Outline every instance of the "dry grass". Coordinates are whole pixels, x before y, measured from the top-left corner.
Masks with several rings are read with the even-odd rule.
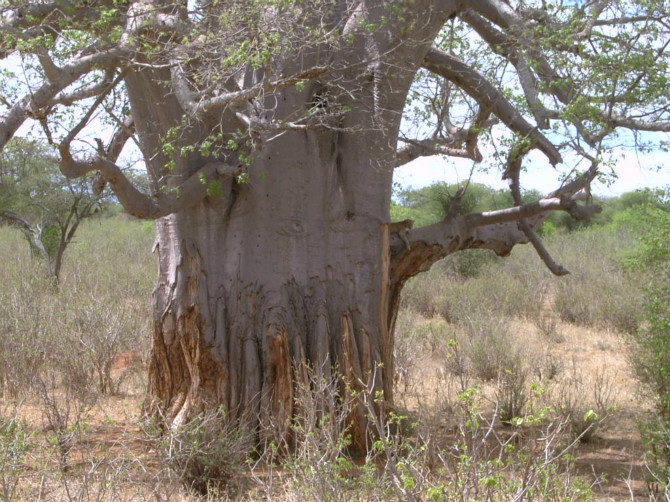
[[[3,255],[12,257],[0,271],[7,314],[17,323],[0,322],[0,335],[10,342],[0,346],[0,360],[13,346],[12,365],[25,368],[31,356],[30,372],[9,373],[16,381],[0,401],[0,500],[147,500],[166,501],[225,500],[513,500],[522,483],[536,491],[523,492],[526,500],[646,500],[655,493],[648,486],[635,422],[648,408],[636,395],[636,384],[629,364],[625,339],[613,329],[623,323],[585,326],[564,322],[556,308],[554,288],[538,270],[524,268],[526,258],[509,262],[509,276],[499,276],[500,261],[486,261],[480,272],[467,281],[434,273],[409,289],[396,329],[396,414],[389,417],[373,416],[380,441],[366,459],[347,456],[347,435],[337,435],[338,414],[303,416],[295,431],[302,438],[301,448],[288,456],[283,445],[269,443],[265,454],[254,453],[228,473],[228,484],[199,486],[201,495],[185,487],[186,473],[200,450],[189,450],[188,435],[157,436],[141,414],[145,383],[146,338],[132,337],[145,328],[154,267],[149,251],[151,236],[135,222],[115,221],[85,227],[64,270],[64,288],[85,293],[88,298],[64,295],[59,304],[29,271],[30,260],[19,240],[3,233]],[[106,357],[97,367],[94,358],[70,359],[78,364],[68,367],[50,359],[46,350],[35,354],[30,337],[17,337],[16,326],[31,326],[44,347],[67,347],[49,326],[75,333],[66,323],[84,313],[88,333],[100,333],[100,338],[86,338],[89,347]],[[124,306],[116,344],[109,344],[111,319],[100,306],[107,301]],[[303,398],[319,400],[328,395],[328,382],[315,382]],[[110,255],[119,255],[129,266],[121,276]],[[69,412],[60,429],[53,419],[53,412]],[[181,457],[165,446],[185,441]],[[570,455],[544,463],[571,445]],[[39,398],[40,381],[52,400]],[[89,271],[74,266],[74,258],[91,266]],[[413,302],[412,291],[431,292]],[[369,412],[375,415],[374,396],[368,396]],[[208,446],[220,448],[210,434]],[[59,307],[71,315],[58,317]]]

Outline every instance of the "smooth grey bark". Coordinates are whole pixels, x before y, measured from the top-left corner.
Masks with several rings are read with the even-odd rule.
[[[305,377],[305,366],[327,378],[337,370],[354,390],[368,383],[377,369],[376,388],[392,401],[393,346],[388,327],[391,315],[386,296],[389,260],[387,221],[393,168],[394,147],[378,128],[366,130],[346,125],[340,130],[288,131],[280,137],[264,143],[249,171],[249,183],[226,179],[221,197],[208,197],[193,206],[157,221],[157,246],[160,278],[155,293],[155,325],[150,387],[171,423],[183,423],[203,406],[222,404],[234,419],[241,419],[251,428],[272,425],[278,435],[287,440],[289,420],[293,415],[295,384]],[[352,410],[350,425],[355,448],[366,449],[366,421],[363,408]],[[345,119],[364,125],[365,109]],[[295,99],[294,92],[285,92],[285,100]]]

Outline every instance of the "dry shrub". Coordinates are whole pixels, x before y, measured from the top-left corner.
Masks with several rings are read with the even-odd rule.
[[[234,494],[241,486],[244,480],[241,474],[255,442],[255,435],[236,421],[231,421],[224,409],[220,408],[203,413],[183,426],[168,427],[165,434],[159,442],[164,462],[174,477],[182,484],[200,494],[221,495],[225,493]]]
[[[138,278],[131,278],[130,274],[138,273],[133,262],[142,264],[148,274],[151,259],[147,259],[150,247],[148,239],[139,239],[131,232],[143,232],[140,226],[125,222],[123,237],[129,241],[141,241],[146,245],[145,256],[138,255],[140,250],[136,245],[128,246],[121,236],[110,242],[108,238],[113,237],[115,227],[100,229],[94,221],[82,227],[80,238],[88,233],[92,244],[77,243],[66,257],[60,290],[54,289],[50,281],[43,276],[40,264],[32,261],[26,249],[15,257],[16,262],[0,269],[3,288],[0,292],[0,394],[15,396],[30,396],[42,374],[47,371],[56,371],[60,375],[58,381],[72,391],[80,394],[95,391],[102,393],[116,393],[119,389],[123,375],[111,375],[112,364],[119,354],[131,350],[146,350],[149,330],[150,311],[148,302],[150,289],[147,283],[145,291],[140,291]],[[118,268],[110,255],[125,247],[131,248],[136,255],[129,256],[126,248],[122,254],[127,255],[129,267]],[[95,269],[97,275],[83,272],[82,262]]]
[[[558,413],[565,421],[572,437],[582,442],[588,442],[592,440],[604,421],[615,409],[616,396],[613,379],[601,371],[597,372],[591,380],[573,363],[573,366],[569,374],[565,375],[553,388],[549,398]]]
[[[563,440],[563,422],[551,414],[550,408],[538,408],[535,401],[525,403],[516,426],[509,426],[501,433],[499,411],[505,406],[495,399],[493,416],[488,416],[488,400],[477,387],[469,387],[460,392],[442,409],[451,409],[450,415],[436,413],[433,421],[427,422],[384,406],[383,397],[370,386],[356,393],[356,400],[363,403],[369,419],[373,440],[366,458],[356,460],[347,455],[346,446],[348,442],[346,429],[334,434],[329,415],[322,416],[321,422],[307,418],[306,422],[317,426],[304,429],[310,433],[300,436],[309,447],[295,449],[295,454],[282,461],[283,468],[290,473],[290,482],[273,491],[268,487],[277,480],[253,476],[266,487],[256,489],[256,493],[263,493],[270,499],[291,501],[314,500],[334,501],[367,500],[421,501],[428,500],[581,500],[589,494],[589,487],[573,481],[571,464],[564,455],[572,450]],[[307,402],[320,401],[320,395],[309,396],[300,394]],[[323,389],[318,387],[303,389],[309,393]],[[337,385],[330,381],[328,388],[337,389]]]
[[[565,337],[561,332],[559,328],[559,321],[556,315],[550,311],[545,311],[533,319],[533,323],[539,334],[543,336],[547,340],[553,343],[561,343],[565,342]]]
[[[509,370],[505,371],[500,377],[497,387],[497,402],[499,406],[498,414],[501,421],[505,422],[509,422],[514,418],[522,416],[528,400],[528,382],[529,370],[521,364],[515,371]]]
[[[555,289],[554,304],[555,311],[563,321],[584,326],[604,326],[622,333],[630,333],[636,330],[639,324],[641,300],[640,290],[632,281],[620,276],[615,270],[597,272],[592,270],[584,270],[575,273],[578,279],[571,278],[557,284]]]
[[[533,292],[521,281],[513,275],[505,273],[502,265],[490,264],[476,277],[467,280],[455,279],[451,281],[445,291],[436,301],[438,312],[445,320],[461,324],[476,315],[488,312],[494,312],[499,316],[504,316],[511,319],[532,317],[536,315],[540,308]]]
[[[0,413],[0,498],[4,501],[16,500],[14,496],[17,490],[22,473],[25,468],[24,460],[28,452],[30,433],[27,429],[26,425],[18,416],[17,410],[14,410],[10,413]]]
[[[588,326],[599,326],[615,330],[621,333],[629,333],[637,329],[642,301],[642,289],[638,281],[622,269],[620,255],[632,241],[625,233],[614,233],[601,228],[595,228],[572,233],[556,243],[556,258],[571,271],[570,275],[563,277],[552,285],[554,311],[563,321]]]
[[[458,341],[465,355],[468,359],[473,372],[477,377],[485,381],[494,381],[506,373],[520,374],[524,372],[526,354],[512,329],[509,319],[489,314],[481,313],[467,318],[462,325]]]
[[[85,389],[78,386],[72,387],[59,381],[59,376],[51,370],[40,374],[37,386],[37,391],[41,405],[41,410],[44,429],[49,434],[49,444],[53,446],[58,459],[58,464],[61,471],[66,472],[70,467],[69,459],[72,449],[81,441],[84,431],[87,427],[86,420],[95,398],[85,393]]]
[[[336,373],[326,374],[318,369],[306,368],[302,372],[307,378],[298,382],[296,395],[297,413],[291,424],[291,444],[280,445],[281,449],[290,453],[282,460],[282,467],[290,474],[290,482],[284,487],[287,500],[348,500],[352,486],[349,482],[349,471],[354,467],[347,453],[351,444],[351,440],[347,427],[347,417],[355,405],[354,393],[346,389],[341,376]]]
[[[428,358],[437,353],[445,338],[447,327],[444,322],[437,319],[428,319],[409,309],[401,309],[398,313],[394,333],[394,376],[396,387],[402,383],[404,394],[408,393],[415,383],[412,377],[421,366]]]
[[[438,270],[434,270],[429,273],[414,277],[407,281],[402,290],[401,310],[408,310],[423,315],[424,317],[431,318],[440,313],[440,297],[451,287],[451,277],[440,274]]]

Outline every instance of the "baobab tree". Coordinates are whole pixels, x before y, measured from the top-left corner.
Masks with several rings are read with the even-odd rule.
[[[7,0],[2,6],[1,53],[8,63],[4,72],[0,145],[4,146],[28,120],[59,150],[61,172],[73,178],[97,171],[101,183],[109,185],[130,215],[156,220],[159,275],[155,295],[153,344],[149,387],[169,424],[180,425],[204,408],[223,406],[229,417],[256,429],[272,422],[278,435],[289,435],[296,386],[306,379],[306,367],[326,377],[337,372],[353,390],[365,387],[393,402],[393,328],[403,283],[447,255],[465,249],[486,248],[505,256],[517,244],[531,242],[552,272],[564,275],[534,231],[550,211],[564,211],[576,218],[587,218],[598,209],[589,203],[589,185],[605,162],[608,149],[625,142],[642,143],[640,132],[669,132],[667,52],[669,7],[662,1],[370,0]],[[394,168],[420,156],[438,154],[496,165],[509,184],[515,206],[491,212],[464,215],[458,206],[464,190],[456,193],[444,221],[414,229],[388,221]],[[521,202],[521,175],[527,170],[553,168],[576,169],[555,191],[532,203]],[[127,142],[134,141],[142,153],[152,190],[148,195],[136,189],[116,163]],[[367,421],[363,407],[353,405],[348,421],[355,448],[365,449]]]

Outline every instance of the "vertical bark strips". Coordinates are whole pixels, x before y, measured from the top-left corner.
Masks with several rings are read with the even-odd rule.
[[[258,148],[248,172],[249,183],[226,180],[220,194],[158,220],[159,281],[155,292],[154,349],[150,372],[150,390],[156,399],[155,406],[173,424],[184,423],[205,408],[222,405],[231,420],[238,420],[259,433],[259,441],[274,439],[291,442],[290,421],[301,404],[296,402],[296,388],[307,384],[306,367],[329,380],[335,374],[342,376],[341,393],[360,390],[382,391],[386,400],[392,400],[393,344],[389,330],[398,304],[390,295],[389,210],[398,133],[406,96],[418,66],[437,32],[455,7],[447,1],[443,9],[433,11],[429,2],[422,0],[405,14],[431,12],[414,25],[412,44],[384,30],[371,32],[357,25],[336,52],[308,51],[282,69],[288,75],[325,64],[334,71],[301,88],[285,89],[243,106],[258,121],[303,117],[324,108],[324,122],[306,130],[248,131]],[[172,127],[180,128],[179,144],[196,146],[213,128],[234,136],[244,115],[227,108],[220,117],[209,111],[181,128],[184,110],[169,87],[169,70],[155,69],[129,72],[125,79],[137,130],[150,175],[156,184],[169,189],[191,176],[206,162],[196,151],[177,161],[176,172],[166,172],[160,143]],[[355,401],[349,412],[349,429],[355,450],[364,451],[370,443],[364,403]],[[381,4],[370,7],[367,21],[383,27],[387,12]]]
[[[304,366],[329,379],[335,371],[343,377],[343,389],[359,390],[370,382],[376,370],[375,386],[391,399],[392,346],[388,330],[388,228],[383,223],[384,192],[372,199],[365,182],[390,184],[391,172],[370,161],[357,180],[343,175],[347,158],[337,146],[341,133],[331,132],[292,132],[264,148],[252,169],[249,184],[230,184],[222,197],[205,199],[201,205],[158,220],[157,231],[160,277],[156,292],[154,352],[150,370],[150,386],[159,407],[172,424],[181,424],[205,408],[222,405],[230,416],[262,434],[260,440],[278,439],[290,442],[290,420],[294,413],[294,390],[298,384],[307,385]],[[367,444],[367,424],[363,405],[354,405],[350,412],[349,426],[355,449],[364,450]],[[360,149],[355,160],[361,162]]]

